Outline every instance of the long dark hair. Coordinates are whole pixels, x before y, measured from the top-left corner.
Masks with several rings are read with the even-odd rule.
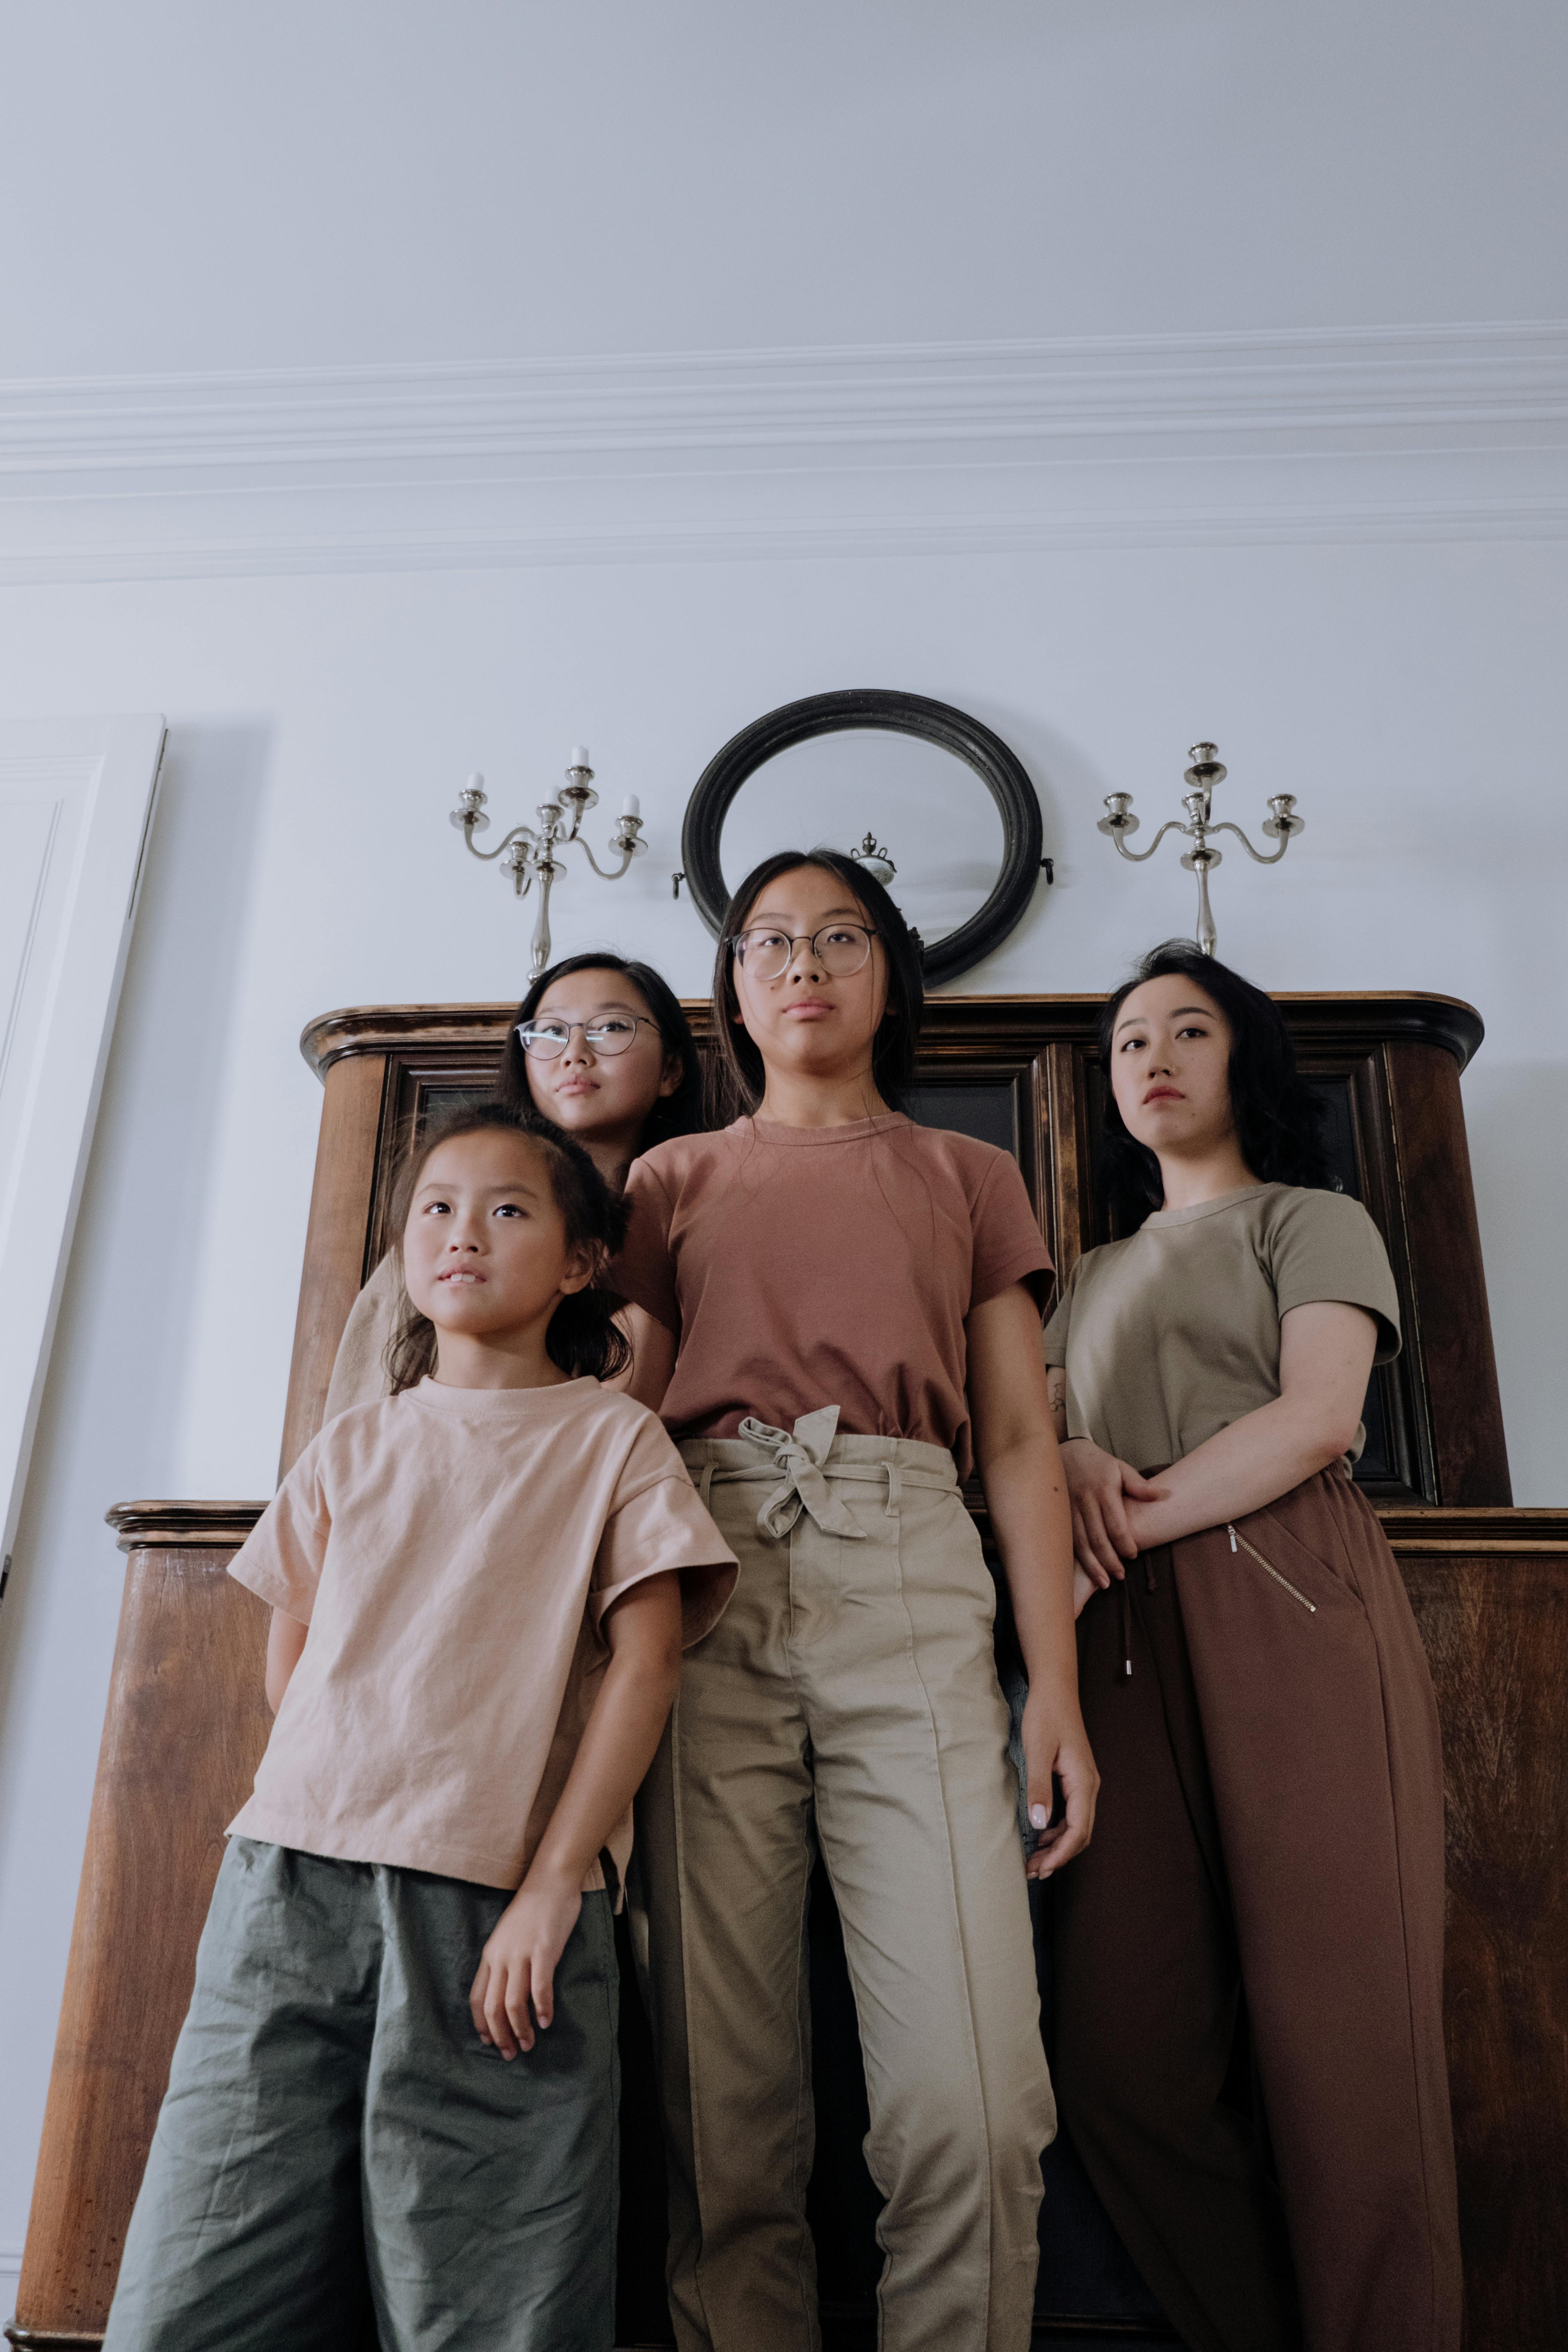
[[[406,1151],[390,1202],[401,1313],[384,1358],[392,1395],[416,1385],[436,1369],[438,1339],[434,1322],[413,1307],[403,1286],[402,1237],[421,1173],[435,1150],[446,1142],[468,1135],[497,1131],[522,1136],[540,1148],[549,1170],[552,1192],[563,1217],[569,1244],[589,1249],[595,1260],[594,1276],[588,1287],[562,1298],[548,1325],[544,1345],[552,1362],[572,1376],[614,1377],[630,1363],[632,1350],[614,1318],[621,1302],[616,1294],[599,1286],[605,1268],[624,1240],[627,1205],[610,1192],[587,1152],[531,1106],[520,1110],[489,1100],[452,1112],[434,1122]]]
[[[735,988],[731,941],[745,927],[756,900],[773,879],[805,866],[831,872],[860,905],[884,949],[888,972],[888,1003],[872,1047],[872,1080],[881,1099],[893,1110],[903,1111],[912,1080],[924,999],[921,948],[915,934],[880,881],[855,859],[836,850],[782,851],[760,862],[737,887],[729,903],[719,938],[713,984],[715,1035],[716,1120],[754,1111],[764,1092],[765,1074],[761,1051],[739,1021],[740,1005]]]
[[[1131,977],[1110,997],[1101,1014],[1098,1040],[1100,1063],[1106,1077],[1103,1178],[1117,1228],[1125,1234],[1138,1228],[1164,1201],[1157,1155],[1130,1135],[1116,1103],[1110,1081],[1113,1033],[1123,1005],[1135,988],[1156,978],[1177,975],[1189,979],[1221,1010],[1231,1030],[1229,1080],[1238,1147],[1247,1168],[1258,1181],[1337,1191],[1323,1141],[1323,1108],[1298,1069],[1293,1045],[1278,1008],[1267,994],[1187,940],[1166,940],[1144,955]]]
[[[666,1054],[679,1057],[682,1078],[672,1093],[655,1101],[638,1140],[639,1152],[670,1138],[699,1131],[705,1126],[702,1066],[694,1037],[678,999],[661,975],[649,965],[608,951],[574,955],[549,966],[532,983],[520,1004],[509,1034],[495,1083],[494,1101],[513,1111],[536,1111],[527,1076],[527,1059],[516,1029],[531,1019],[546,990],[558,980],[581,971],[603,970],[624,975],[642,996],[658,1028]]]

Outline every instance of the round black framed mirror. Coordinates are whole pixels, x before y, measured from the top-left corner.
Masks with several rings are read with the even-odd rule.
[[[1000,842],[980,870],[989,888],[978,908],[925,948],[926,984],[938,987],[976,965],[1011,933],[1027,908],[1042,867],[1042,818],[1038,798],[1016,754],[984,723],[952,706],[898,690],[866,688],[818,694],[782,706],[739,731],[710,761],[692,792],[683,822],[681,849],[684,876],[701,919],[717,938],[729,897],[721,860],[721,840],[726,817],[746,781],[773,759],[820,737],[869,730],[912,738],[962,761],[986,789],[1000,827]],[[964,830],[972,836],[984,830],[972,816]]]

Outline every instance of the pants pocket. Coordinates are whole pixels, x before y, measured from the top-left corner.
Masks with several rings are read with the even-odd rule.
[[[1289,1578],[1285,1575],[1244,1535],[1240,1534],[1234,1524],[1227,1523],[1226,1531],[1233,1553],[1238,1549],[1245,1553],[1307,1612],[1313,1615],[1317,1614],[1317,1605]]]

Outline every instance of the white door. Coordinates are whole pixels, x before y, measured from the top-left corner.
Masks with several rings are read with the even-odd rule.
[[[137,715],[83,720],[0,721],[0,1559],[8,1564],[135,913],[164,736],[161,716]]]

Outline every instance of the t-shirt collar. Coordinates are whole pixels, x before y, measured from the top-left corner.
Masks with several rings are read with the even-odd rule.
[[[861,1140],[874,1135],[909,1129],[913,1123],[905,1114],[888,1112],[859,1121],[825,1127],[798,1127],[751,1117],[734,1122],[737,1131],[750,1127],[761,1142],[788,1148],[809,1148]]]
[[[442,1384],[427,1375],[404,1395],[416,1405],[445,1414],[506,1422],[571,1410],[587,1391],[599,1390],[600,1382],[586,1374],[554,1385],[535,1388],[502,1389],[468,1389]]]
[[[1208,1200],[1182,1209],[1152,1212],[1144,1220],[1144,1227],[1168,1227],[1194,1222],[1223,1211],[1273,1187],[1257,1182],[1235,1189]]]

